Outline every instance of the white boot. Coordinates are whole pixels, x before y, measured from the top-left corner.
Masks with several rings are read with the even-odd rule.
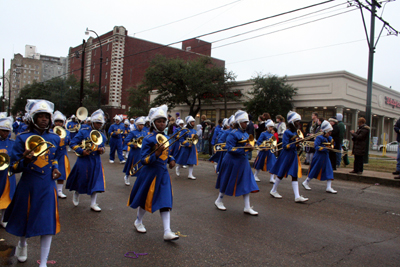
[[[193,165],[189,165],[189,170],[188,168],[189,173],[188,178],[194,180],[197,178],[193,176],[193,172],[194,166]]]
[[[24,241],[23,240],[24,246],[22,246],[21,241],[20,241],[16,248],[15,252],[15,256],[17,256],[18,261],[21,262],[26,262],[27,258],[27,243]],[[23,239],[25,240],[25,238],[20,238]]]
[[[261,170],[256,170],[254,173],[254,177],[256,182],[260,182],[260,178],[259,180],[258,175]]]
[[[176,167],[176,174],[179,178],[180,174],[180,167],[179,163]]]
[[[126,174],[124,178],[125,184],[125,185],[129,186],[130,185],[129,176],[127,175]]]

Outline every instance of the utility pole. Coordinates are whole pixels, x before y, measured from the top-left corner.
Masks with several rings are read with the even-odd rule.
[[[82,48],[82,52],[81,67],[81,71],[80,88],[80,103],[79,107],[82,107],[83,105],[83,97],[84,77],[84,69],[85,53],[85,49],[86,43],[84,39],[83,38]]]
[[[376,15],[376,7],[381,8],[381,6],[376,0],[366,1],[371,6],[370,8],[361,3],[359,0],[355,0],[356,4],[359,8],[361,12],[369,49],[368,69],[367,84],[367,90],[366,113],[366,124],[372,128],[372,116],[371,107],[372,97],[373,75],[373,65],[375,49],[384,28],[386,28],[389,32],[389,34],[393,34],[397,36],[399,32],[393,28],[385,21],[380,17]],[[368,34],[363,13],[363,8],[368,10],[371,14],[370,31],[369,37]],[[383,25],[377,40],[375,41],[375,18],[377,17],[383,24]],[[370,133],[367,138],[366,148],[366,152],[364,155],[364,163],[368,163],[369,157]]]
[[[2,70],[2,75],[3,79],[2,84],[3,85],[2,92],[2,97],[1,101],[2,109],[1,107],[2,112],[4,112],[5,104],[5,72],[4,74],[5,66],[5,60],[3,57],[2,65],[3,69]]]

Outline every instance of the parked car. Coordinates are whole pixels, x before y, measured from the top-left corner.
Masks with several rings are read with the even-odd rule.
[[[395,141],[388,143],[386,146],[386,151],[389,152],[397,152],[398,150],[399,143],[396,141]],[[379,151],[383,151],[383,145],[381,145],[378,147]]]

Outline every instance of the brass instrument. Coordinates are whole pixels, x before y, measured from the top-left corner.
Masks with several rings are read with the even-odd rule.
[[[129,141],[127,145],[135,145],[139,148],[143,147],[142,146],[142,144],[144,137],[142,137],[144,136],[140,137],[137,139],[132,139],[130,143]]]
[[[0,169],[1,171],[7,169],[9,167],[10,163],[10,156],[9,158],[8,154],[4,153],[0,153]]]
[[[58,134],[60,138],[65,138],[67,134],[65,129],[63,127],[59,126],[55,126],[53,130],[53,132],[57,134],[57,136]]]
[[[29,137],[28,137],[25,142],[25,148],[26,150],[30,150],[33,152],[33,156],[37,158],[38,157],[39,157],[49,149],[55,147],[51,142],[48,142],[44,140],[41,136],[37,135],[33,135]],[[17,168],[19,161],[21,161],[24,157],[25,156],[21,156],[13,165],[13,167]],[[7,172],[9,176],[13,175],[13,173],[11,169]],[[46,147],[43,145],[47,145]]]
[[[224,147],[225,149],[226,143],[220,143],[213,146],[215,147],[213,147],[214,151],[220,152],[218,151],[223,151]]]
[[[250,134],[248,139],[244,140],[237,141],[239,142],[237,143],[244,144],[250,144],[251,146],[252,147],[247,146],[241,147],[234,147],[231,149],[247,149],[254,148],[255,143],[254,136],[251,134]],[[220,151],[228,151],[225,149],[219,149],[221,150],[217,150]]]
[[[184,144],[188,143],[196,145],[198,142],[199,138],[197,134],[195,134],[191,139],[190,137],[185,140],[182,144]]]
[[[83,140],[80,145],[80,146],[83,150],[87,150],[90,152],[95,151],[99,148],[97,147],[103,143],[103,138],[100,132],[96,130],[92,130],[90,133],[90,141],[87,141]],[[83,156],[76,152],[74,153],[78,156]]]
[[[308,136],[304,138],[304,137],[299,139],[299,140],[296,141],[288,144],[285,146],[299,143],[302,143],[309,140],[314,138],[320,135],[321,135],[325,134],[322,132],[318,132],[318,133]],[[304,136],[302,135],[303,134],[299,135],[299,130],[297,131],[298,135],[294,136],[294,137],[298,138],[296,137]],[[281,147],[281,148],[275,151],[276,152],[281,150],[285,147]],[[291,141],[293,138],[292,136]],[[281,142],[279,145],[282,144]]]
[[[186,128],[183,128],[177,132],[168,139],[163,135],[161,134],[157,134],[156,137],[157,142],[159,146],[164,146],[164,150],[163,151],[167,149],[171,146],[176,142],[179,141],[179,138],[176,138],[176,140],[170,144],[169,145],[169,141],[177,135],[179,136],[179,133],[184,130],[185,130],[188,132],[190,131]],[[130,171],[130,175],[132,176],[136,174],[144,165],[143,165],[135,171],[134,172],[134,168],[141,162],[139,161],[131,167]],[[150,156],[156,152],[158,148],[156,147],[153,148],[153,149],[145,158],[149,156]]]
[[[275,136],[272,136],[271,138],[262,142],[257,148],[257,150],[271,150],[275,150],[277,146],[277,141]],[[274,151],[270,151],[272,152]]]
[[[81,120],[79,121],[84,121],[88,116],[88,111],[85,107],[81,107],[77,109],[76,114],[77,119]]]

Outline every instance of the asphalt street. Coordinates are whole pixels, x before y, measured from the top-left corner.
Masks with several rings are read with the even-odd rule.
[[[283,180],[278,190],[284,199],[274,199],[268,194],[272,187],[265,172],[260,173],[259,193],[251,194],[251,206],[260,213],[257,217],[243,214],[243,197],[225,197],[223,201],[228,211],[220,211],[213,205],[219,191],[215,189],[216,175],[212,164],[201,160],[194,170],[197,180],[187,180],[188,169],[181,170],[181,176],[177,177],[174,170],[170,171],[174,195],[174,205],[171,214],[171,227],[173,231],[178,231],[185,236],[174,242],[163,242],[163,228],[159,212],[145,215],[143,222],[147,230],[147,234],[138,234],[132,226],[137,212],[126,205],[134,181],[131,178],[131,186],[124,186],[122,165],[117,162],[111,165],[108,161],[108,155],[104,154],[102,158],[106,176],[107,187],[106,192],[100,195],[97,200],[102,211],[97,213],[90,210],[90,196],[81,195],[79,207],[72,205],[72,192],[65,191],[69,198],[59,201],[61,232],[53,238],[49,259],[56,262],[47,266],[233,266],[400,266],[400,188],[389,187],[337,180],[333,182],[333,188],[339,192],[336,196],[325,192],[326,183],[314,179],[311,183],[311,192],[300,188],[300,193],[310,200],[304,204],[295,203],[290,179]],[[40,257],[40,244],[39,237],[29,238],[28,243],[28,259],[26,263],[18,263],[16,257],[11,257],[13,248],[18,243],[18,238],[7,233],[4,229],[0,229],[0,266],[38,266],[36,262]],[[139,253],[148,253],[137,258],[125,257],[126,252],[134,252]],[[75,162],[76,156],[70,151],[71,163]]]

